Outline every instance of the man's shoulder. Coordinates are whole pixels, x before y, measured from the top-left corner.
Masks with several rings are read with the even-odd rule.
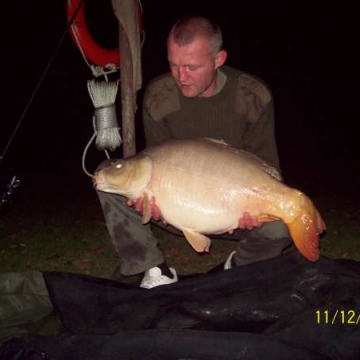
[[[272,95],[268,85],[264,81],[258,77],[249,73],[241,71],[231,67],[227,66],[223,68],[226,75],[236,79],[237,85],[237,89],[241,94],[244,92],[251,93],[255,96],[265,105],[269,103],[272,99]]]
[[[180,108],[179,96],[177,86],[173,78],[170,73],[166,73],[157,77],[150,81],[146,89],[144,97],[144,104],[150,114],[155,120],[159,120],[165,116],[169,113],[176,111]]]
[[[176,84],[173,78],[170,73],[167,73],[160,75],[151,80],[147,86],[146,91],[147,94],[149,94],[173,91],[176,89]]]

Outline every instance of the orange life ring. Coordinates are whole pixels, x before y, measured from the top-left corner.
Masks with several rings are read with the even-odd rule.
[[[67,0],[67,16],[68,22],[73,21],[70,25],[70,34],[76,46],[82,50],[87,60],[91,63],[99,66],[104,67],[108,64],[115,64],[118,68],[120,65],[120,53],[119,48],[111,49],[106,49],[100,46],[92,37],[86,24],[85,13],[85,0]],[[141,12],[139,8],[139,12],[140,32],[141,30]],[[75,13],[75,18],[73,18]]]

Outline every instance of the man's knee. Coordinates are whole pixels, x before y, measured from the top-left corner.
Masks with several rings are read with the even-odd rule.
[[[284,222],[280,221],[274,221],[272,222],[265,223],[258,229],[256,229],[256,234],[257,232],[259,236],[269,239],[274,239],[289,238],[290,234],[286,224]]]
[[[285,252],[292,246],[292,240],[286,224],[280,221],[276,221],[274,222],[266,223],[260,228],[249,231],[248,236],[243,240],[239,241],[237,250],[232,259],[232,266],[241,266],[279,256]]]

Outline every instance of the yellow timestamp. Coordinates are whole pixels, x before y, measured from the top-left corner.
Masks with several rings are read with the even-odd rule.
[[[332,325],[337,324],[356,325],[360,324],[360,311],[352,310],[342,310],[337,309],[337,310],[315,310],[316,320],[316,324],[327,324]]]

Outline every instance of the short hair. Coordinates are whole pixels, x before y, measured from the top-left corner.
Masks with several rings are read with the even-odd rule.
[[[171,36],[175,43],[181,46],[187,45],[193,42],[197,37],[202,37],[208,40],[210,47],[210,51],[213,56],[216,56],[218,52],[222,49],[223,44],[221,31],[219,27],[215,22],[208,18],[201,16],[195,16],[193,15],[182,18],[175,23],[169,33],[168,40]]]

